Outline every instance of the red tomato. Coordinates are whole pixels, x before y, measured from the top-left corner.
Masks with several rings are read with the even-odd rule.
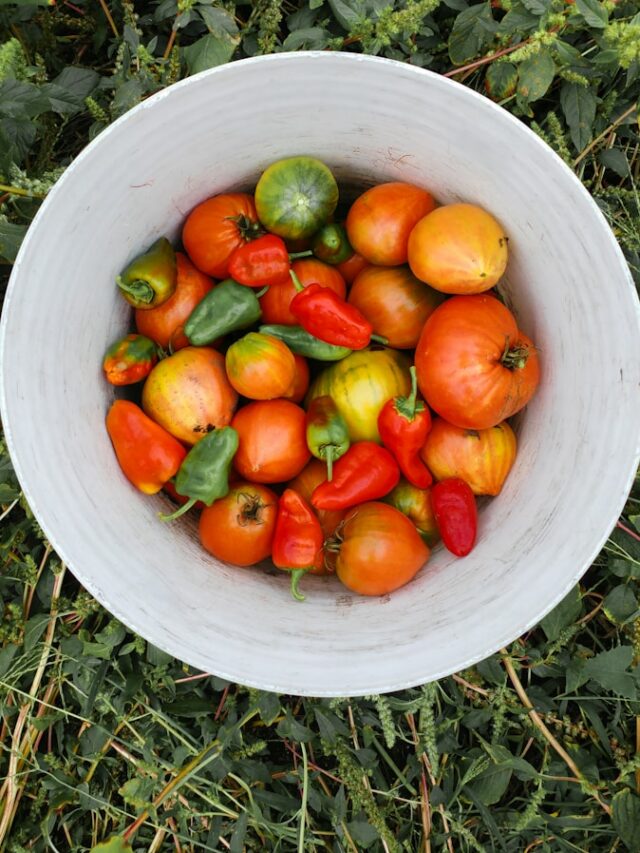
[[[237,412],[232,422],[239,435],[239,447],[234,460],[234,466],[240,475],[250,481],[262,483],[276,483],[286,481],[298,475],[311,456],[306,443],[306,415],[302,408],[284,399],[251,402]]]
[[[204,509],[200,517],[199,528],[200,539],[204,548],[219,560],[239,566],[253,565],[270,556],[277,514],[278,498],[272,490],[264,486],[246,482],[237,482],[232,487],[227,496],[214,502],[211,506]]]
[[[502,422],[491,428],[478,430],[464,429],[454,426],[441,418],[435,418],[431,430],[421,451],[421,456],[437,480],[455,477],[463,479],[476,495],[498,495],[516,458],[516,439],[512,429],[507,422]]]
[[[190,345],[181,329],[195,307],[213,287],[211,279],[199,271],[183,253],[177,252],[176,256],[177,266],[177,278],[176,289],[170,299],[155,308],[135,311],[135,321],[137,330],[165,349],[171,346],[174,351]]]
[[[288,392],[282,395],[286,399],[294,403],[301,403],[307,393],[310,381],[310,373],[307,360],[302,356],[298,354],[294,354],[295,364],[295,375],[293,383]]]
[[[430,550],[417,531],[413,523],[395,507],[379,502],[366,502],[349,511],[342,529],[340,549],[336,561],[336,572],[342,583],[354,592],[364,595],[382,595],[393,591],[409,582],[426,562],[430,555]]]
[[[373,326],[375,333],[388,339],[389,346],[401,349],[413,349],[417,344],[425,322],[438,305],[442,303],[444,297],[415,277],[407,266],[395,267],[384,267],[372,265],[363,270],[356,278],[349,294],[348,301],[358,309]]]
[[[273,286],[260,298],[260,302],[263,316],[261,321],[265,324],[298,325],[298,322],[291,312],[289,306],[297,291],[292,281],[286,284]],[[343,299],[346,295],[346,285],[343,278],[336,268],[315,259],[301,259],[293,262],[292,268],[304,287],[314,283],[331,288]]]
[[[537,389],[540,372],[538,355],[534,345],[519,329],[512,313],[495,296],[483,295],[454,296],[436,309],[426,323],[416,350],[415,361],[420,391],[431,408],[455,426],[470,429],[488,429],[514,414],[527,404]]]
[[[429,192],[413,185],[400,182],[391,182],[378,185],[368,190],[353,203],[347,216],[346,227],[349,240],[353,248],[369,262],[381,266],[396,266],[407,262],[407,256],[409,235],[416,223],[435,208],[435,201]]]
[[[254,332],[250,332],[230,346],[226,353],[226,370],[230,383],[238,393],[250,399],[259,400],[268,400],[283,396],[293,385],[295,379],[296,365],[294,356],[290,349],[280,340],[271,336]]]
[[[191,260],[201,271],[222,280],[228,276],[228,260],[234,250],[261,232],[254,203],[253,196],[241,193],[233,193],[214,196],[195,207],[188,216],[183,227],[182,238],[183,244]]]
[[[350,258],[339,264],[335,265],[335,269],[337,269],[343,277],[347,284],[351,284],[360,272],[368,266],[368,261],[356,252],[354,252]]]

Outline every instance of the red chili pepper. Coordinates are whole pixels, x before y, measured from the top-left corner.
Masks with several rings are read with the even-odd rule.
[[[126,400],[116,400],[111,407],[106,418],[106,426],[122,471],[132,484],[145,494],[156,494],[177,473],[187,453],[181,443],[145,414],[139,406]]]
[[[378,419],[378,427],[383,444],[393,453],[406,479],[415,486],[421,489],[427,489],[434,479],[419,454],[431,429],[432,422],[430,413],[424,402],[417,400],[417,386],[416,369],[413,365],[410,369],[412,384],[410,397],[399,396],[388,400],[380,412]]]
[[[289,283],[290,257],[284,241],[276,235],[268,234],[240,246],[233,251],[228,264],[229,276],[237,282],[246,286],[258,288]]]
[[[314,489],[311,502],[316,509],[331,510],[346,509],[368,501],[373,501],[386,495],[399,483],[400,472],[397,462],[388,450],[373,442],[363,441],[352,444],[350,448],[334,465],[332,480],[323,482]]]
[[[272,558],[274,565],[278,568],[291,571],[291,591],[294,598],[301,601],[305,598],[298,590],[299,579],[316,564],[319,552],[323,549],[323,533],[318,519],[306,501],[294,489],[286,489],[279,499],[278,511],[272,547]]]
[[[444,545],[454,554],[461,557],[469,554],[475,544],[477,532],[477,508],[475,498],[468,484],[459,478],[447,478],[435,484],[431,491],[431,500],[435,517]]]
[[[330,288],[313,282],[304,288],[292,270],[291,277],[298,292],[289,305],[291,312],[305,330],[324,342],[356,350],[365,348],[369,344],[372,337],[373,327],[359,310],[345,301]]]

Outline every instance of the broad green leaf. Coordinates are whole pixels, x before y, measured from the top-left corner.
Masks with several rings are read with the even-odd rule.
[[[229,61],[237,44],[229,38],[222,38],[210,33],[201,38],[192,45],[184,48],[184,54],[190,74],[194,74],[224,64]]]
[[[625,583],[614,587],[604,600],[603,605],[603,609],[608,618],[614,623],[619,625],[624,623],[638,610],[638,601],[631,587]]]
[[[205,24],[209,32],[219,37],[227,37],[236,44],[239,40],[238,35],[238,27],[233,17],[225,10],[219,7],[205,6],[200,6],[199,10]]]
[[[5,221],[0,217],[0,257],[11,263],[15,261],[18,251],[27,231],[27,226],[13,223]],[[0,495],[0,500],[3,502],[14,499],[18,493],[11,489],[6,495]]]
[[[612,801],[612,820],[614,828],[630,853],[640,853],[640,798],[629,789],[625,789],[615,794]]]
[[[523,6],[530,12],[535,15],[542,15],[548,12],[551,7],[551,0],[522,0]]]
[[[555,76],[556,68],[549,51],[541,51],[518,65],[518,85],[517,90],[519,95],[529,102],[536,101],[546,94]]]
[[[164,666],[170,664],[174,658],[171,655],[155,646],[150,643],[147,643],[146,650],[146,659],[152,666]]]
[[[502,35],[510,35],[518,37],[520,39],[530,32],[536,31],[540,24],[540,20],[538,16],[533,14],[526,9],[522,4],[514,3],[510,11],[503,17],[498,26],[498,32]]]
[[[132,847],[124,840],[122,836],[112,836],[109,840],[100,843],[91,848],[90,853],[132,853]]]
[[[283,49],[287,51],[292,51],[302,49],[323,49],[328,43],[329,39],[329,35],[325,30],[320,27],[311,27],[313,28],[298,29],[288,35],[283,44]]]
[[[361,0],[328,0],[329,5],[338,23],[348,32],[364,18],[364,8]]]
[[[140,79],[134,77],[128,80],[117,88],[115,94],[112,104],[112,109],[115,116],[120,116],[139,103],[144,93],[144,88]]]
[[[30,651],[38,643],[44,633],[50,618],[50,613],[40,613],[30,618],[25,625],[24,638],[24,651]]]
[[[578,151],[582,151],[591,140],[592,136],[597,104],[596,97],[592,90],[577,83],[564,81],[560,94],[560,102],[569,128],[572,141]]]
[[[518,78],[518,69],[513,63],[506,62],[495,62],[490,65],[486,75],[485,83],[485,87],[489,95],[493,100],[498,101],[502,100],[514,94],[516,90]]]
[[[538,774],[534,767],[526,760],[518,756],[513,755],[506,747],[496,744],[484,744],[484,748],[496,765],[505,768],[509,768],[517,772],[520,778],[525,779],[531,779],[536,778]]]
[[[635,698],[637,690],[634,676],[629,670],[633,657],[633,648],[629,645],[622,645],[599,654],[585,662],[583,672],[588,678],[592,679],[605,689],[627,698]]]
[[[277,694],[264,691],[260,691],[258,698],[258,708],[261,720],[267,725],[271,725],[275,721],[281,710],[280,700]]]
[[[0,83],[0,115],[16,119],[27,118],[34,118],[46,112],[50,109],[49,99],[42,93],[38,87],[32,83],[10,79]]]
[[[491,45],[496,28],[496,24],[493,20],[489,3],[471,6],[456,17],[448,42],[449,56],[454,65],[462,65],[483,52]]]
[[[83,655],[93,657],[105,660],[110,660],[112,649],[111,647],[103,643],[87,642],[83,642]]]
[[[595,28],[602,29],[607,25],[608,19],[608,12],[599,0],[575,0],[575,4],[577,9],[589,26]]]
[[[99,84],[100,80],[100,76],[96,71],[85,67],[68,66],[53,79],[52,83],[61,87],[71,94],[82,100],[91,94]]]
[[[548,640],[552,641],[556,639],[564,628],[572,624],[582,612],[582,604],[579,587],[575,586],[555,608],[548,614],[543,619],[540,624]]]
[[[501,799],[508,787],[512,774],[512,770],[508,767],[493,764],[478,775],[469,786],[480,801],[486,805],[492,805],[496,803]]]
[[[352,820],[347,825],[349,832],[355,842],[359,845],[357,849],[368,849],[377,841],[379,841],[379,835],[377,830],[366,820]]]

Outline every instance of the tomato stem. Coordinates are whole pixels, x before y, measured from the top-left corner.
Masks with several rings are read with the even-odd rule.
[[[241,236],[246,243],[259,237],[264,235],[265,232],[260,223],[252,220],[244,214],[240,214],[236,216],[227,217],[225,218],[236,223]]]
[[[298,601],[305,601],[305,596],[299,591],[298,587],[302,576],[306,574],[311,567],[305,568],[291,570],[291,592],[294,599]]]
[[[502,356],[500,360],[503,366],[511,371],[523,369],[530,355],[530,347],[521,345],[516,345],[510,348],[509,343],[510,343],[509,336],[505,337],[505,348]]]
[[[168,522],[173,521],[180,517],[193,507],[198,499],[194,498],[190,498],[186,503],[171,514],[158,513],[158,517],[164,522]]]

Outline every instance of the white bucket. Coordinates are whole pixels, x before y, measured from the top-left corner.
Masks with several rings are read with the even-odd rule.
[[[46,199],[27,236],[14,269],[2,319],[2,415],[12,457],[27,498],[50,541],[81,582],[114,615],[157,646],[199,669],[264,689],[308,695],[359,695],[395,690],[444,676],[482,659],[536,624],[582,576],[614,525],[630,487],[638,456],[640,349],[637,297],[622,255],[600,212],[576,177],[544,143],[507,112],[467,88],[406,64],[361,56],[321,52],[284,54],[233,63],[195,76],[150,98],[102,133],[74,162]],[[194,520],[164,526],[156,516],[170,501],[137,493],[120,472],[103,421],[114,394],[102,378],[101,361],[106,347],[126,330],[131,316],[113,281],[129,260],[161,234],[176,238],[186,215],[196,203],[218,192],[251,187],[268,163],[298,153],[323,159],[342,182],[410,181],[429,188],[441,202],[464,200],[482,205],[499,218],[511,239],[506,291],[524,329],[541,349],[541,387],[520,421],[518,459],[501,495],[482,509],[478,545],[469,557],[457,560],[440,548],[413,582],[390,596],[374,599],[353,596],[334,578],[305,578],[306,603],[291,600],[288,576],[219,565],[199,547]]]

